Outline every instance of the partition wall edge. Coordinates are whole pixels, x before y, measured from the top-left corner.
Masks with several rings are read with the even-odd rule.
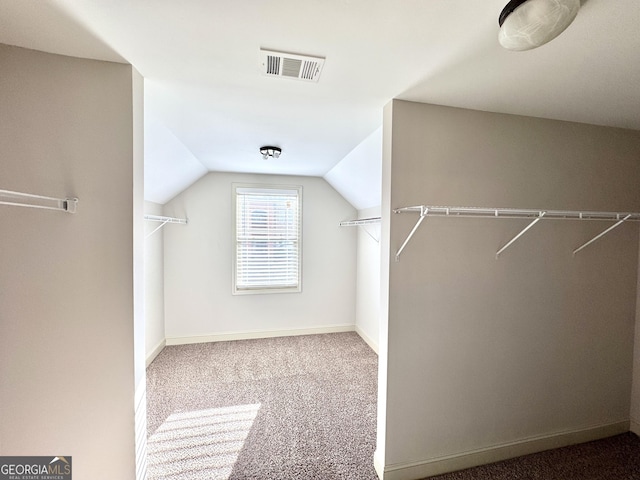
[[[377,430],[376,449],[374,455],[374,467],[380,479],[384,480],[386,466],[388,462],[386,457],[387,439],[388,378],[389,315],[389,306],[390,288],[389,279],[391,251],[390,234],[392,209],[391,190],[393,138],[393,111],[394,103],[390,102],[383,109],[381,198],[380,255],[380,319],[378,337],[378,390],[377,413]]]

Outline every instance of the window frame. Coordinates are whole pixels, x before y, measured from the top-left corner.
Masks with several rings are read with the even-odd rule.
[[[232,200],[232,226],[231,230],[232,234],[233,251],[232,266],[232,295],[239,295],[270,294],[293,293],[302,293],[302,263],[303,244],[302,240],[303,232],[303,187],[300,185],[283,185],[267,184],[239,183],[233,182],[231,190]],[[239,245],[237,227],[238,213],[237,208],[238,190],[255,190],[256,193],[264,192],[273,193],[290,193],[295,192],[297,197],[298,209],[298,233],[297,237],[298,251],[297,267],[298,271],[297,276],[297,285],[289,287],[271,287],[264,285],[253,287],[238,287],[238,263]]]

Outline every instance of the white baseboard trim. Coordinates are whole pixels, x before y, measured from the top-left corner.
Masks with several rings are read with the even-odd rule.
[[[263,331],[234,332],[230,333],[177,337],[167,337],[166,341],[166,345],[178,345],[227,341],[265,338],[306,335],[315,334],[338,333],[355,331],[355,325],[331,325],[333,326],[316,327],[297,329],[269,330]]]
[[[536,437],[452,455],[434,458],[425,461],[390,465],[384,467],[382,476],[376,467],[381,480],[414,480],[500,461],[520,456],[560,447],[601,439],[629,431],[629,420],[615,423],[596,426],[583,429]]]
[[[632,417],[630,421],[630,431],[634,433],[639,436],[640,436],[640,419],[639,419]]]
[[[166,345],[166,340],[161,340],[146,357],[146,367],[148,367],[162,350]]]
[[[356,324],[355,329],[356,333],[365,341],[376,354],[378,354],[378,346],[377,342],[375,342],[357,325]]]

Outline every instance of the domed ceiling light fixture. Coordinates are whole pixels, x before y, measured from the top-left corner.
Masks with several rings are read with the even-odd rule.
[[[580,0],[510,0],[499,16],[499,42],[506,49],[518,51],[529,50],[541,46],[555,38],[567,28],[575,18],[580,8]]]
[[[260,153],[261,153],[264,160],[273,159],[277,159],[280,155],[282,150],[278,147],[272,146],[264,146],[260,148]]]

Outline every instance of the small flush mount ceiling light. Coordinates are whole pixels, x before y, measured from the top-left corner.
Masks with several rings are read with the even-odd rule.
[[[552,40],[565,30],[575,18],[580,7],[580,0],[510,0],[499,16],[499,42],[505,49],[520,51],[536,48]]]
[[[264,146],[260,148],[260,153],[261,153],[264,160],[273,159],[278,159],[282,151],[281,148],[273,146]]]

